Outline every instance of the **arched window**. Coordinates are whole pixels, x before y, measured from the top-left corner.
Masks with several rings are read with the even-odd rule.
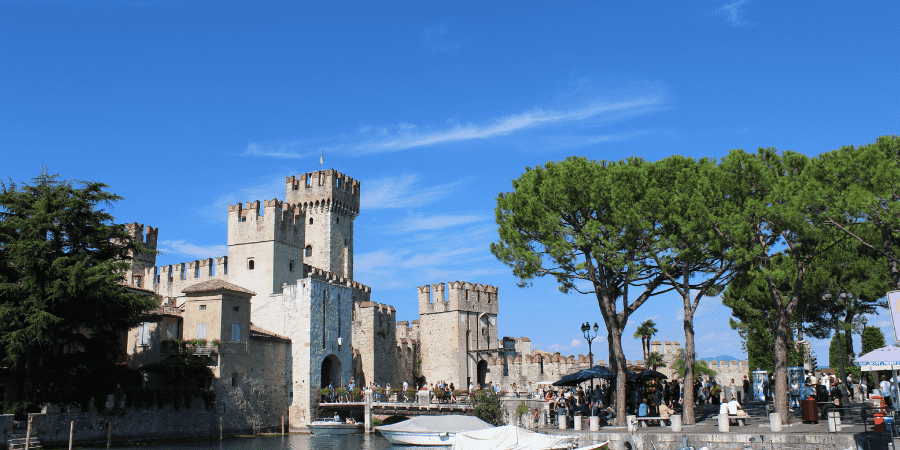
[[[311,245],[307,245],[305,251],[305,256],[310,257],[308,256],[312,256],[312,247]]]
[[[289,263],[289,271],[292,272],[293,270],[294,265],[294,261],[292,259]]]
[[[253,270],[254,268],[254,261],[255,260],[251,259],[249,260],[248,261],[248,270]]]
[[[313,225],[313,219],[314,218],[310,217],[308,223],[310,224],[308,225]]]
[[[336,219],[336,223],[339,224],[340,219],[338,216]]]

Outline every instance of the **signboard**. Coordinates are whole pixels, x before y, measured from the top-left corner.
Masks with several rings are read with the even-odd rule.
[[[900,341],[898,337],[898,329],[900,329],[900,291],[892,291],[887,293],[888,304],[890,309],[892,326],[894,333],[895,340]]]
[[[752,379],[753,387],[753,399],[756,401],[760,401],[765,402],[765,392],[768,382],[768,375],[767,371],[763,370],[760,370],[752,372],[753,381]]]

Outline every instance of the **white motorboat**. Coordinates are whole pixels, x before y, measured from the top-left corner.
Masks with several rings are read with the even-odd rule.
[[[442,415],[438,416],[420,416],[391,425],[379,426],[374,428],[391,443],[397,445],[442,446],[450,446],[454,444],[454,439],[457,433],[492,428],[490,424],[472,416],[458,415]]]
[[[456,433],[453,450],[560,450],[574,448],[576,438],[572,436],[556,436],[539,433],[510,425],[480,430]],[[574,450],[609,450],[609,441],[578,447]]]
[[[336,435],[359,434],[364,433],[364,425],[361,423],[347,423],[339,420],[327,419],[324,419],[315,421],[307,425],[313,435]]]

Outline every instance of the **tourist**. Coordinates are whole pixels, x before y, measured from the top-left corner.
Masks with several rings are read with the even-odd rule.
[[[710,391],[710,395],[713,405],[718,405],[721,401],[721,395],[722,391],[720,387],[714,379],[711,383]]]
[[[847,374],[846,384],[849,388],[849,400],[853,401],[854,399],[855,401],[854,389],[853,378],[852,374]]]
[[[799,380],[797,378],[793,378],[790,387],[790,396],[791,402],[790,407],[792,408],[800,406],[800,394],[801,396]]]
[[[858,390],[859,388],[860,395],[862,400],[864,401],[868,399],[868,390],[866,378],[865,376],[862,376],[859,381]]]
[[[727,402],[725,403],[721,403],[720,406],[719,411],[719,415],[727,415],[728,413],[728,404]]]
[[[737,400],[733,399],[726,404],[727,408],[727,413],[731,416],[743,417],[746,416],[746,413],[741,406]],[[729,418],[731,420],[737,420]]]
[[[648,414],[649,410],[649,406],[645,397],[641,402],[638,408],[638,411],[637,416],[640,417],[646,417]]]
[[[407,393],[408,389],[409,386],[407,381],[405,380],[404,380],[402,385],[403,387],[403,391],[404,401],[408,402],[409,400]]]
[[[457,403],[457,399],[455,395],[455,388],[453,383],[451,382],[448,387],[449,402],[452,403]]]
[[[735,381],[732,377],[729,387],[729,400],[734,399],[736,399],[737,395],[737,389],[735,383]]]
[[[660,418],[660,425],[669,425],[669,421],[671,416],[674,412],[674,410],[664,403],[658,406],[657,411],[658,409],[658,414]]]
[[[534,392],[534,390],[531,381],[529,381],[526,387],[527,398],[533,398]]]
[[[890,382],[888,381],[886,376],[882,375],[880,385],[879,384],[880,391],[880,395],[884,398],[886,398],[890,396]]]
[[[515,382],[514,381],[511,385],[511,389],[517,398],[519,397],[518,387],[517,386]]]
[[[742,401],[747,401],[750,397],[750,389],[751,385],[747,376],[748,375],[744,375],[743,378],[743,396]]]

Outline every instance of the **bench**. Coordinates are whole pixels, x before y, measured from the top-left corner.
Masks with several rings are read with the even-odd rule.
[[[645,416],[643,417],[637,417],[634,419],[641,424],[641,427],[647,427],[649,422],[657,422],[661,426],[663,426],[663,421],[667,421],[671,419],[664,419],[660,417]]]
[[[728,415],[729,423],[734,422],[738,425],[735,426],[746,426],[746,420],[749,416],[745,415],[741,416],[737,415]]]

